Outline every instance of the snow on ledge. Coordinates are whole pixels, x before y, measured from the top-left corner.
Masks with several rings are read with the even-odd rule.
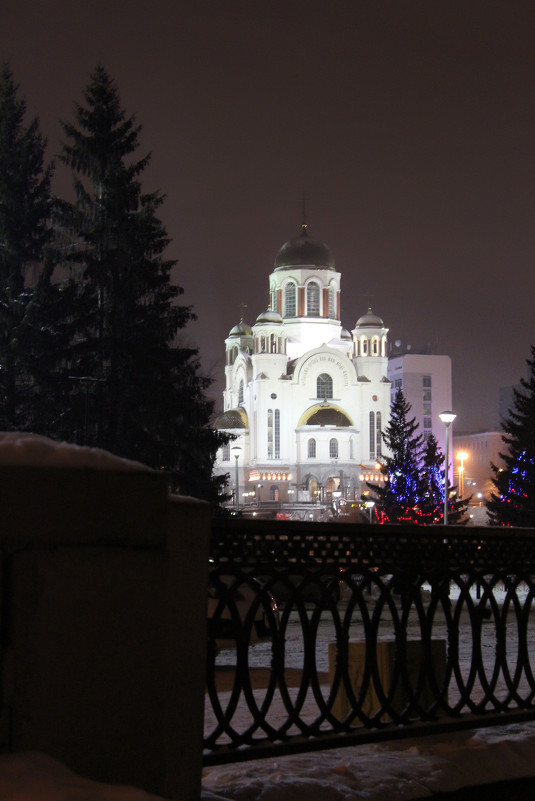
[[[102,449],[81,446],[63,441],[56,441],[40,435],[22,432],[0,432],[0,466],[10,466],[43,467],[77,469],[89,468],[97,470],[132,471],[144,471],[155,472],[144,464],[119,457]]]

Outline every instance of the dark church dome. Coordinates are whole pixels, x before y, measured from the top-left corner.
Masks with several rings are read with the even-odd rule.
[[[298,266],[306,266],[316,268],[320,268],[335,271],[335,263],[333,254],[327,245],[321,242],[312,239],[308,236],[306,224],[302,224],[301,233],[298,238],[288,241],[282,246],[277,255],[275,261],[275,269],[283,269]]]

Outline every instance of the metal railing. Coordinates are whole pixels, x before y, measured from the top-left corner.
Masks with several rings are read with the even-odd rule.
[[[205,765],[458,729],[478,727],[535,718],[535,535],[533,531],[463,528],[385,527],[311,523],[216,520],[212,532],[207,683],[204,752]]]

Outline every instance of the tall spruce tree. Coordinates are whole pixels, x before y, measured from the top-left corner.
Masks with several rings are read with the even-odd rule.
[[[408,417],[411,407],[400,388],[392,404],[390,420],[382,436],[390,454],[383,461],[382,472],[385,478],[383,486],[368,484],[369,488],[375,492],[377,499],[376,511],[381,523],[419,523],[419,507],[421,500],[420,464],[422,451],[422,436],[417,434],[418,424],[415,419]]]
[[[495,488],[487,505],[491,525],[530,527],[535,527],[535,347],[531,345],[531,359],[527,360],[529,377],[521,379],[520,389],[514,389],[513,405],[502,424],[503,435],[502,439],[506,449],[500,455],[504,463],[503,469],[492,464],[494,475],[493,481]]]
[[[44,249],[52,236],[49,225],[51,202],[50,195],[51,165],[45,166],[44,161],[46,142],[40,131],[37,117],[25,126],[26,103],[18,97],[18,88],[9,65],[4,62],[0,76],[0,277],[4,286],[8,286],[14,293],[20,293],[24,287],[26,274],[29,268],[41,263]]]
[[[55,310],[61,302],[62,291],[51,283],[53,268],[50,219],[51,211],[50,184],[53,166],[45,166],[46,139],[42,136],[36,117],[26,125],[26,104],[19,98],[11,67],[5,62],[0,72],[0,429],[34,431],[47,434],[59,407],[58,355],[60,348],[61,333],[56,326]]]
[[[75,306],[78,332],[71,355],[73,425],[86,442],[164,470],[171,476],[173,487],[181,492],[216,501],[218,487],[211,474],[217,448],[226,438],[208,427],[213,404],[205,397],[210,381],[201,375],[197,350],[178,345],[178,334],[194,316],[191,308],[175,302],[183,290],[171,282],[170,274],[175,262],[163,258],[169,240],[157,213],[164,199],[160,192],[143,193],[140,178],[149,161],[149,155],[136,160],[140,127],[122,109],[116,85],[100,65],[91,76],[84,95],[85,104],[76,106],[75,123],[63,123],[65,140],[60,158],[72,171],[76,201],[64,204],[61,217],[66,236],[71,238],[64,255],[78,288]]]
[[[440,450],[435,436],[431,435],[424,444],[423,454],[420,474],[421,480],[419,513],[420,517],[418,522],[424,525],[434,525],[443,523],[444,515],[445,471],[445,456]],[[459,498],[456,493],[456,487],[449,487],[448,514],[448,523],[452,525],[464,525],[469,521],[466,512],[470,498]]]

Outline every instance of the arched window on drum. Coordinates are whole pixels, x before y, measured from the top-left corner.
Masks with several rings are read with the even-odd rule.
[[[307,285],[306,293],[307,305],[307,311],[306,313],[308,317],[320,317],[320,288],[317,282],[313,281]]]
[[[317,381],[317,393],[316,397],[320,399],[333,399],[333,382],[332,378],[329,374],[323,373],[318,376]]]
[[[337,319],[336,298],[336,286],[333,281],[329,286],[329,319]]]
[[[294,282],[290,282],[285,286],[284,297],[284,317],[296,317],[297,312],[296,297],[296,286]]]

